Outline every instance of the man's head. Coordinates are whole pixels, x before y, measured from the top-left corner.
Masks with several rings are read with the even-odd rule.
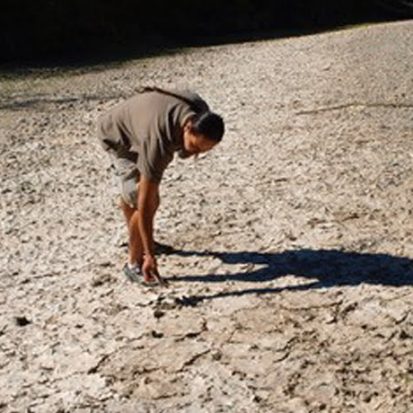
[[[188,120],[184,126],[183,137],[183,149],[181,152],[180,156],[184,158],[206,152],[213,148],[216,144],[220,142],[224,134],[225,129],[223,119],[217,114],[210,112],[206,112],[195,116],[194,116]]]

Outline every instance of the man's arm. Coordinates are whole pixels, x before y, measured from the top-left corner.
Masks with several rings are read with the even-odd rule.
[[[139,224],[140,233],[143,247],[143,251],[145,255],[154,255],[153,225],[155,214],[159,204],[159,184],[154,182],[143,176],[141,176],[139,183],[138,200],[137,204],[138,208]]]
[[[138,200],[137,204],[138,208],[138,221],[144,256],[144,263],[142,268],[145,276],[149,277],[153,276],[152,272],[157,273],[157,267],[155,258],[154,247],[153,226],[155,213],[159,205],[159,184],[150,180],[144,176],[141,176],[139,183]]]

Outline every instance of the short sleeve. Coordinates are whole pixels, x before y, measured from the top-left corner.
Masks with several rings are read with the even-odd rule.
[[[151,181],[158,183],[160,183],[162,179],[165,170],[173,158],[173,152],[167,150],[160,140],[153,141],[146,139],[142,146],[142,151],[139,155],[137,163],[137,167],[140,173]]]

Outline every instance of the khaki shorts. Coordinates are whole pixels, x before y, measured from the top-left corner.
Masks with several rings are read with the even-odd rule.
[[[118,179],[120,187],[120,194],[125,203],[127,203],[130,207],[137,208],[138,184],[139,184],[140,174],[136,164],[137,159],[137,155],[130,152],[118,155],[124,155],[125,156],[120,156],[110,153],[112,165],[115,175]]]

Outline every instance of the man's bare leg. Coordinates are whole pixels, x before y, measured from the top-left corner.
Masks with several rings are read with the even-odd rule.
[[[131,207],[121,198],[119,205],[123,212],[127,224],[129,237],[128,260],[131,265],[137,264],[141,268],[143,261],[143,251],[141,239],[139,231],[138,218],[138,209]]]

